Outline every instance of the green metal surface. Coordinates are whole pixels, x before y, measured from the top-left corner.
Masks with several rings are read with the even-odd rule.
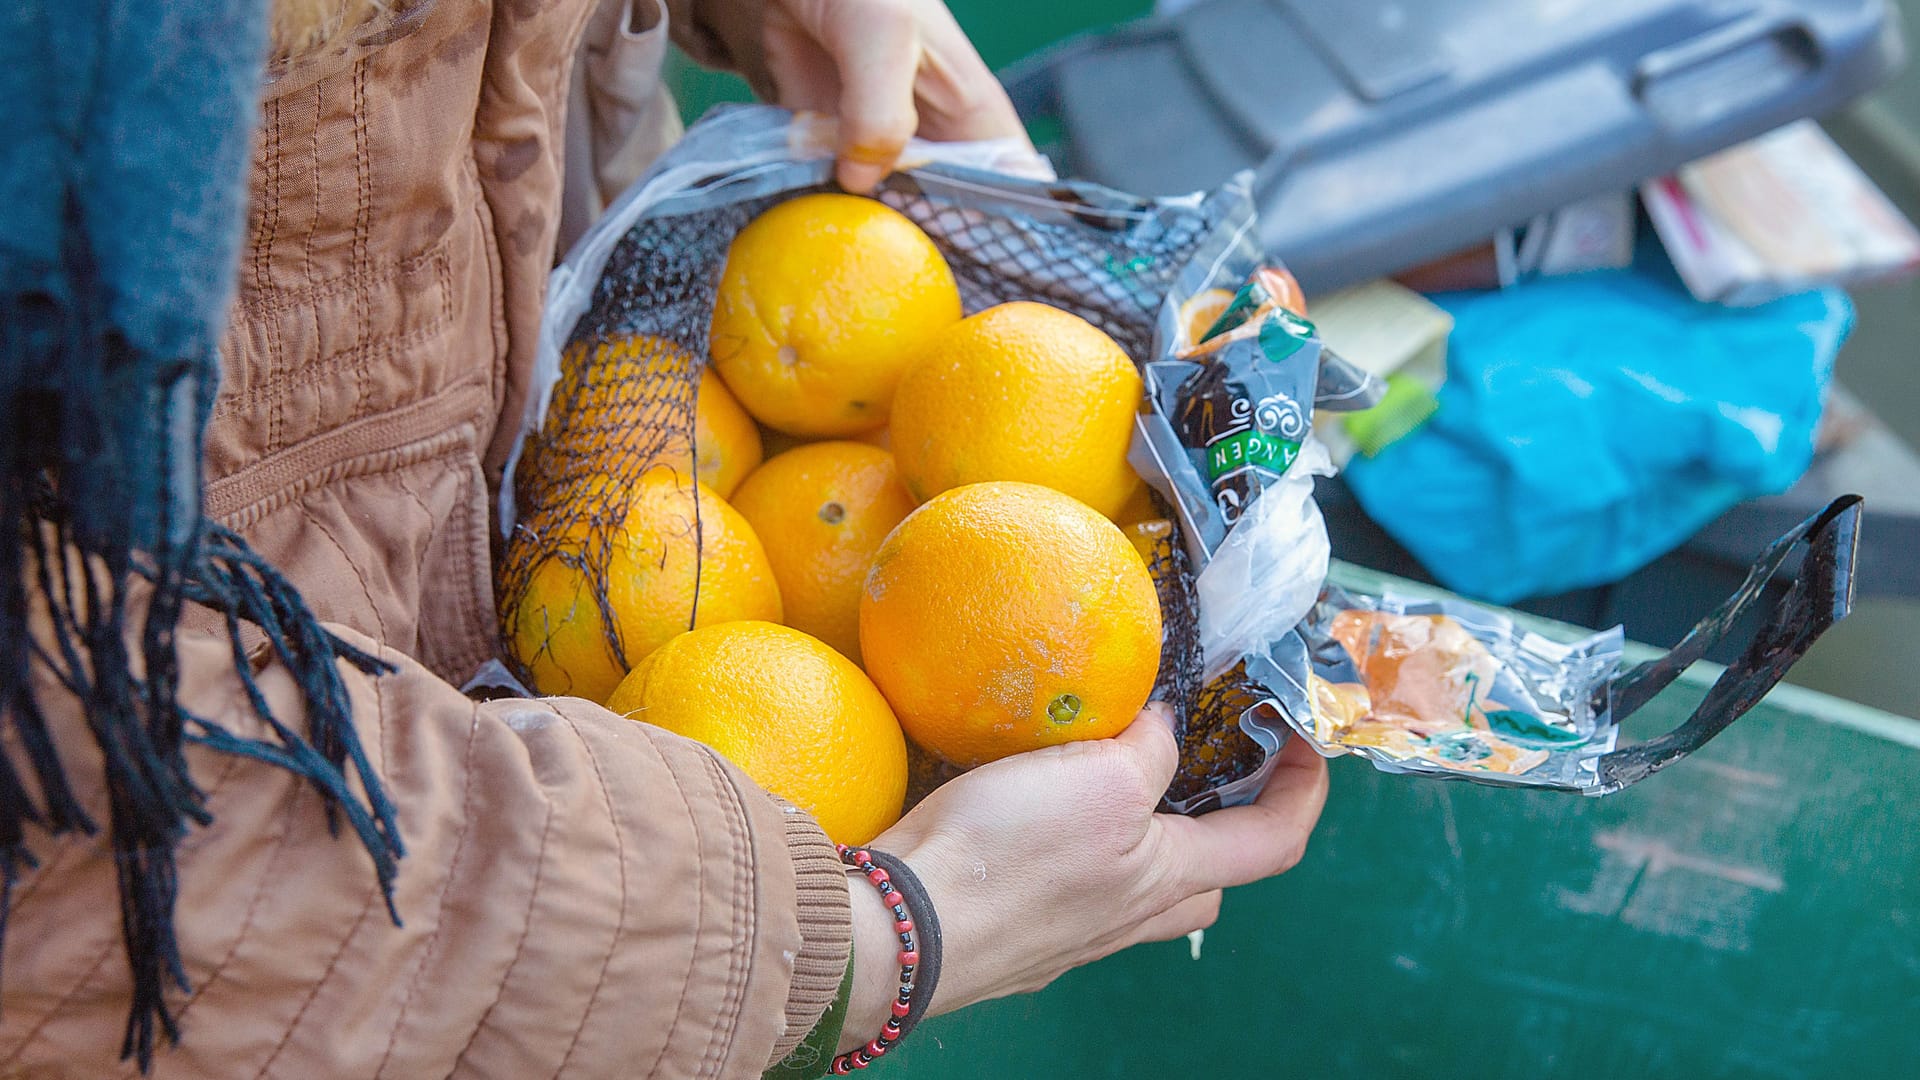
[[[1304,863],[1282,878],[1232,891],[1196,962],[1185,941],[1139,947],[1068,975],[1040,994],[993,1002],[927,1023],[885,1063],[889,1074],[912,1080],[998,1076],[1047,1078],[1407,1076],[1544,1077],[1869,1077],[1914,1075],[1920,1036],[1920,723],[1786,686],[1693,757],[1633,788],[1602,800],[1383,775],[1353,758],[1334,760],[1331,799]],[[1629,723],[1629,738],[1645,738],[1675,724],[1700,697],[1718,669],[1702,664]],[[1340,567],[1344,581],[1382,579]]]
[[[1079,32],[1143,16],[1152,11],[1152,0],[1053,0],[1015,5],[1005,0],[948,0],[948,6],[989,66],[998,69],[1042,47]],[[700,69],[676,50],[669,57],[666,78],[685,120],[691,123],[716,103],[753,100],[745,82],[734,76]]]
[[[990,67],[999,69],[1042,47],[1087,30],[1108,26],[1150,14],[1153,0],[1051,0],[1039,3],[1011,3],[1006,0],[948,0],[948,6]]]

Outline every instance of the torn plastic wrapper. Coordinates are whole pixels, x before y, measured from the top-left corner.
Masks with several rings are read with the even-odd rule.
[[[1149,364],[1149,390],[1157,407],[1170,417],[1191,461],[1206,483],[1216,512],[1204,519],[1210,526],[1200,540],[1213,551],[1253,508],[1253,503],[1292,467],[1306,441],[1322,346],[1310,323],[1282,311],[1263,318],[1258,330],[1227,341],[1206,354]]]
[[[1162,806],[1190,814],[1251,801],[1264,785],[1288,732],[1286,717],[1309,713],[1307,648],[1295,628],[1311,607],[1325,579],[1331,554],[1324,524],[1313,498],[1313,477],[1333,473],[1324,447],[1312,435],[1314,413],[1370,408],[1382,395],[1383,384],[1328,351],[1305,313],[1297,285],[1283,269],[1265,262],[1249,242],[1250,211],[1216,234],[1219,250],[1201,252],[1180,276],[1160,309],[1153,361],[1143,368],[1146,395],[1130,459],[1179,523],[1185,562],[1197,568],[1183,602],[1196,612],[1197,641],[1163,643],[1162,674],[1182,664],[1199,666],[1180,730],[1182,768]]]
[[[1518,627],[1508,617],[1463,601],[1356,595],[1332,586],[1324,592],[1303,629],[1313,658],[1307,735],[1323,753],[1353,752],[1389,772],[1427,772],[1572,787],[1589,787],[1597,780],[1597,758],[1612,749],[1616,734],[1607,687],[1619,664],[1625,638],[1619,627],[1564,645]]]
[[[1238,260],[1224,256],[1212,268],[1212,279],[1238,269],[1247,279],[1207,332],[1195,337],[1196,299],[1223,292],[1218,283],[1179,281],[1163,307],[1156,333],[1155,360],[1145,366],[1146,408],[1140,416],[1131,459],[1137,471],[1176,509],[1191,558],[1203,570],[1243,518],[1253,516],[1261,494],[1281,483],[1309,443],[1315,411],[1357,411],[1379,403],[1385,384],[1328,351],[1311,322],[1272,298],[1286,289],[1267,283],[1292,279],[1243,252]]]
[[[1324,349],[1312,325],[1275,301],[1291,279],[1264,267],[1239,291],[1209,331],[1171,358],[1146,365],[1146,388],[1153,415],[1149,423],[1164,441],[1169,423],[1183,452],[1165,479],[1193,526],[1187,533],[1189,549],[1201,569],[1197,585],[1200,627],[1206,678],[1215,678],[1291,631],[1311,606],[1326,575],[1330,554],[1326,531],[1313,499],[1313,476],[1333,473],[1323,446],[1311,438],[1311,412]]]
[[[1303,630],[1312,652],[1308,713],[1286,715],[1291,728],[1328,756],[1354,752],[1384,771],[1603,795],[1631,785],[1698,749],[1758,702],[1826,629],[1850,612],[1861,499],[1848,495],[1777,540],[1753,566],[1742,586],[1666,655],[1622,673],[1618,668],[1622,639],[1618,628],[1569,643],[1554,642],[1516,627],[1510,618],[1463,601],[1415,599],[1326,591]],[[1741,617],[1764,600],[1766,585],[1801,553],[1798,577],[1736,662],[1723,672],[1699,706],[1674,731],[1641,743],[1616,749],[1619,725],[1727,635]]]
[[[1282,653],[1265,679],[1255,679],[1244,662],[1204,680],[1201,638],[1193,632],[1201,602],[1186,551],[1168,520],[1129,525],[1131,537],[1148,564],[1163,611],[1162,658],[1152,699],[1175,704],[1179,750],[1177,771],[1161,803],[1161,810],[1192,815],[1253,800],[1265,784],[1288,734],[1281,710],[1306,708],[1305,683],[1285,673],[1304,676],[1308,668],[1304,642],[1289,630],[1275,646]]]

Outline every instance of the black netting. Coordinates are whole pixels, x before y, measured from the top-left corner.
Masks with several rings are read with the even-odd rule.
[[[1059,222],[1008,218],[952,201],[908,180],[897,183],[882,195],[885,201],[925,228],[941,247],[959,283],[965,309],[969,314],[1003,302],[1022,299],[1044,302],[1079,315],[1108,333],[1139,364],[1150,357],[1156,314],[1178,271],[1184,266],[1213,224],[1198,212],[1177,217],[1143,216],[1137,211],[1069,207]]]
[[[1182,807],[1191,814],[1218,807],[1218,800],[1189,805],[1189,801],[1256,772],[1267,754],[1239,725],[1243,714],[1269,697],[1239,666],[1202,686],[1204,660],[1197,630],[1198,608],[1194,577],[1186,550],[1172,521],[1165,521],[1163,530],[1152,539],[1147,561],[1161,605],[1163,624],[1161,663],[1153,697],[1174,706],[1180,754],[1178,771],[1163,800],[1163,808]],[[1154,500],[1165,516],[1166,506],[1156,495]]]
[[[648,471],[664,466],[691,473],[697,384],[706,361],[708,332],[720,272],[734,234],[767,206],[797,192],[675,216],[642,219],[615,248],[562,357],[543,424],[528,436],[514,475],[516,523],[497,574],[502,623],[517,676],[533,684],[530,667],[545,644],[542,627],[523,628],[521,607],[534,574],[550,559],[563,563],[585,579],[614,656],[629,664],[608,599],[604,571],[616,533],[626,516],[631,486]],[[697,537],[699,509],[696,501],[692,526]]]
[[[813,187],[640,220],[613,249],[565,351],[542,426],[528,435],[514,477],[516,521],[497,575],[510,661],[524,680],[544,641],[521,626],[521,601],[542,565],[556,559],[586,578],[614,656],[625,659],[601,570],[627,509],[630,486],[651,468],[688,468],[693,447],[696,389],[707,354],[709,324],[727,248],[738,231],[773,203],[823,188]],[[952,267],[968,314],[1011,300],[1037,300],[1073,312],[1107,332],[1140,364],[1150,357],[1156,315],[1175,278],[1218,223],[1204,204],[1172,211],[1137,201],[1094,206],[1067,189],[1025,198],[1033,205],[1000,205],[1001,194],[954,179],[906,174],[890,178],[880,197],[928,231]],[[1199,692],[1200,663],[1192,574],[1177,534],[1170,533],[1153,567],[1166,625],[1158,697],[1173,703],[1182,721],[1183,769],[1175,791],[1193,795],[1252,770],[1264,755],[1239,729],[1232,695]]]
[[[1203,685],[1184,712],[1179,730],[1180,766],[1162,804],[1183,803],[1183,812],[1197,814],[1220,808],[1219,798],[1198,798],[1256,772],[1267,758],[1267,751],[1243,730],[1242,718],[1257,709],[1274,707],[1272,695],[1247,672],[1244,662]]]

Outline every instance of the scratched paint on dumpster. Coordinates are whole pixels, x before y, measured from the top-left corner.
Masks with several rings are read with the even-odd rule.
[[[1572,912],[1614,917],[1626,925],[1665,936],[1691,940],[1715,949],[1745,951],[1752,947],[1750,924],[1763,897],[1784,891],[1785,883],[1777,874],[1763,868],[1726,863],[1680,851],[1662,839],[1615,830],[1594,834],[1593,844],[1605,854],[1591,884],[1583,891],[1561,891],[1559,905]]]

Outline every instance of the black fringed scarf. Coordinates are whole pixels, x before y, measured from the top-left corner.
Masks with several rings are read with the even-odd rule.
[[[0,937],[13,884],[33,868],[32,835],[102,828],[75,797],[57,747],[83,736],[50,729],[47,717],[77,712],[35,693],[36,672],[78,700],[104,762],[108,835],[115,860],[133,995],[121,1053],[148,1067],[158,1034],[179,1039],[167,989],[190,987],[173,929],[177,846],[190,827],[211,821],[183,754],[188,742],[269,762],[307,778],[366,847],[389,903],[402,846],[393,808],[357,739],[338,662],[376,673],[387,665],[322,630],[293,587],[236,536],[202,517],[202,439],[218,380],[217,339],[231,297],[242,216],[244,171],[262,58],[266,0],[20,0],[0,6],[0,447],[0,723],[9,740],[0,755]],[[187,603],[223,613],[240,676],[272,739],[242,738],[179,701],[175,626]],[[305,734],[273,718],[252,676],[240,638],[242,623],[257,625],[305,695]]]

